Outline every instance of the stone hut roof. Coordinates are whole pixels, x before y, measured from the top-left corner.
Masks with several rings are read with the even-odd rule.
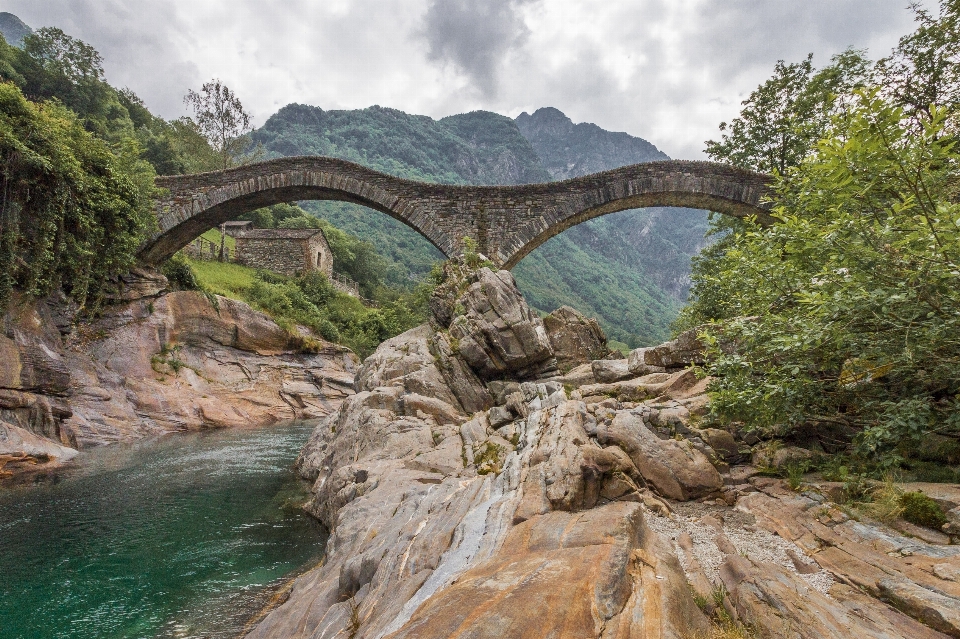
[[[279,240],[286,239],[307,239],[319,234],[323,233],[321,229],[253,229],[236,232],[235,238],[268,240],[275,239]]]

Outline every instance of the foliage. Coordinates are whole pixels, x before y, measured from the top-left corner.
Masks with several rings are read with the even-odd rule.
[[[97,306],[109,279],[132,266],[135,251],[152,223],[153,169],[139,157],[139,147],[129,138],[112,147],[85,130],[80,121],[70,110],[54,103],[38,104],[27,100],[15,85],[0,83],[0,156],[3,168],[0,177],[0,303],[5,304],[13,286],[32,296],[42,296],[60,286],[82,306]]]
[[[369,308],[359,300],[335,289],[322,273],[312,272],[293,278],[248,268],[235,264],[189,260],[189,263],[201,287],[209,292],[240,300],[270,315],[282,326],[293,332],[295,324],[306,326],[329,341],[339,342],[349,347],[362,358],[372,353],[381,342],[424,322],[427,315],[428,289],[394,297],[377,308]]]
[[[838,97],[848,95],[854,87],[862,85],[868,74],[869,63],[860,51],[848,50],[832,58],[831,64],[818,71],[813,69],[811,53],[803,62],[787,64],[781,60],[776,63],[774,74],[745,100],[740,115],[729,124],[722,122],[719,127],[723,133],[721,141],[706,141],[706,153],[713,159],[765,173],[783,173],[789,167],[797,166],[823,136],[829,125]]]
[[[907,117],[915,123],[930,119],[934,115],[933,104],[952,114],[960,113],[960,0],[942,0],[940,4],[939,16],[935,16],[918,4],[911,5],[918,27],[914,32],[901,38],[891,55],[877,63],[877,84],[882,87],[885,95],[894,103],[902,106]],[[957,128],[953,122],[952,131]]]
[[[955,144],[960,2],[943,0],[937,19],[915,5],[918,29],[902,39],[893,54],[868,71],[838,75],[882,82],[877,88],[847,91],[858,82],[840,82],[839,93],[829,92],[830,108],[812,113],[798,100],[778,102],[774,113],[785,110],[780,140],[792,136],[794,153],[782,154],[777,176],[774,214],[783,221],[766,230],[748,222],[714,227],[721,239],[693,262],[693,302],[682,312],[677,329],[718,322],[704,332],[710,346],[714,417],[741,420],[775,435],[787,435],[802,423],[856,439],[855,455],[877,471],[903,463],[902,455],[915,457],[932,436],[960,439],[960,340],[957,329],[960,296],[954,283],[960,272],[960,209],[957,204],[958,153]],[[715,159],[741,160],[753,168],[762,168],[756,148],[770,148],[771,130],[741,126],[742,137],[724,136],[725,147],[708,142]],[[753,100],[785,78],[789,67],[778,65],[777,75],[748,99],[741,122],[752,122]],[[804,121],[819,113],[830,117],[811,129]],[[813,70],[790,65],[810,77]]]
[[[225,169],[237,162],[249,145],[244,136],[251,130],[251,119],[234,93],[217,78],[204,84],[199,92],[189,90],[183,101],[193,110],[197,129],[207,140],[220,157],[221,168]]]
[[[116,90],[104,81],[101,57],[93,47],[54,28],[46,28],[26,36],[23,50],[9,45],[0,38],[0,79],[15,83],[29,100],[37,102],[56,100],[74,112],[85,128],[112,144],[124,144],[127,139],[135,139],[140,149],[140,157],[148,161],[160,175],[168,175],[209,170],[219,167],[220,158],[190,119],[186,118],[172,122],[153,116],[136,95],[128,89]]]
[[[955,285],[960,268],[960,207],[953,203],[958,156],[952,142],[942,135],[947,115],[938,109],[917,134],[904,124],[904,111],[871,92],[858,92],[856,105],[833,120],[829,133],[810,158],[778,180],[776,215],[783,221],[769,229],[755,228],[738,235],[728,250],[712,262],[712,273],[697,272],[696,292],[711,289],[708,305],[699,299],[684,312],[700,320],[726,320],[721,337],[736,348],[720,350],[718,329],[706,331],[713,348],[713,411],[722,416],[746,421],[754,427],[783,431],[809,420],[838,423],[861,432],[859,443],[865,453],[886,452],[905,439],[916,441],[933,432],[960,437],[960,414],[957,395],[960,390],[960,294]]]
[[[23,54],[17,56],[18,70],[24,79],[23,92],[33,100],[56,98],[69,108],[82,116],[90,129],[102,134],[109,129],[112,122],[124,118],[115,94],[103,80],[102,58],[92,46],[73,38],[56,28],[43,28],[24,38]]]
[[[924,526],[938,530],[948,521],[946,516],[939,504],[934,500],[921,492],[907,492],[900,496],[900,505],[902,509],[902,517],[906,520],[917,525]]]
[[[889,523],[896,520],[904,514],[903,499],[903,491],[897,486],[892,475],[888,474],[883,483],[868,493],[869,500],[858,504],[859,508],[880,521]]]
[[[200,286],[192,269],[187,259],[182,253],[178,252],[171,257],[162,265],[161,270],[162,274],[167,278],[170,285],[176,290],[199,290]]]

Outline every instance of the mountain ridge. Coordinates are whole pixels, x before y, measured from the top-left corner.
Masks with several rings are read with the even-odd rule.
[[[17,47],[22,47],[23,38],[33,33],[33,29],[26,24],[17,16],[8,12],[0,12],[0,33],[7,42],[7,43]]]
[[[635,163],[670,159],[652,143],[622,132],[611,132],[589,123],[575,124],[556,108],[546,107],[514,119],[487,111],[476,111],[434,119],[380,106],[354,110],[326,110],[314,106],[291,104],[282,108],[251,136],[272,157],[299,155],[325,155],[350,160],[398,177],[441,183],[509,185],[565,179]],[[669,325],[685,301],[689,290],[689,259],[703,246],[707,215],[701,211],[653,208],[615,213],[577,225],[537,248],[513,270],[519,285],[533,307],[545,314],[566,303],[597,319],[611,337],[632,347],[661,342],[669,335]],[[391,264],[384,279],[393,286],[405,286],[424,278],[441,254],[422,237],[398,221],[355,205],[337,202],[307,202],[302,206],[342,229],[372,242]]]

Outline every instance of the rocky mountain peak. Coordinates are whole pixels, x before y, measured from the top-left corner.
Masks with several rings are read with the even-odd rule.
[[[0,12],[0,33],[9,44],[19,47],[22,46],[23,38],[33,33],[33,30],[17,16],[8,12]]]
[[[554,179],[566,179],[632,164],[671,159],[646,140],[621,132],[607,131],[592,123],[575,123],[557,108],[543,107],[531,114],[524,112],[515,119],[519,130],[533,147]]]

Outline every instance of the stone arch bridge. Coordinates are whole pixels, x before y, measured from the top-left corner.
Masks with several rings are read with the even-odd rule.
[[[767,194],[770,177],[721,164],[689,161],[664,161],[638,164],[559,182],[513,186],[455,186],[423,183],[390,176],[347,161],[325,157],[297,157],[272,160],[211,173],[157,178],[156,184],[167,192],[158,200],[158,232],[144,244],[138,255],[143,263],[156,266],[205,231],[249,211],[277,203],[304,200],[337,200],[355,203],[383,212],[413,228],[448,257],[460,254],[464,237],[474,238],[481,252],[503,268],[511,268],[533,249],[569,227],[599,216],[632,208],[666,206],[705,209],[737,217],[755,216],[762,225],[773,222],[763,196]]]

